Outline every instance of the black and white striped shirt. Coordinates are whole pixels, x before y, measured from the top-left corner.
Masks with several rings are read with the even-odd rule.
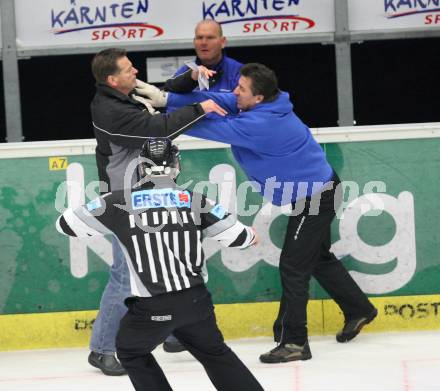
[[[248,247],[254,239],[253,231],[236,220],[234,216],[226,212],[221,205],[217,205],[200,194],[174,187],[145,188],[128,191],[118,191],[109,193],[73,210],[68,208],[58,219],[56,225],[59,232],[70,236],[85,237],[94,235],[113,234],[118,238],[129,268],[132,294],[141,298],[186,289],[204,283],[206,271],[202,246],[202,239],[207,237],[219,241],[223,246],[242,248]]]

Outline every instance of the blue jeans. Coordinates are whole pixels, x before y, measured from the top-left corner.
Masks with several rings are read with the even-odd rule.
[[[102,295],[99,312],[93,326],[92,336],[90,342],[90,350],[98,353],[111,354],[116,352],[115,341],[118,330],[120,321],[127,312],[127,308],[124,303],[126,297],[131,296],[130,281],[128,267],[125,261],[125,257],[118,242],[114,236],[112,239],[113,261],[110,271],[110,278]]]

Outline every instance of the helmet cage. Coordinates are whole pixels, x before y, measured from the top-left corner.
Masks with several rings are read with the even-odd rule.
[[[157,175],[165,175],[169,176],[173,179],[176,179],[180,172],[180,155],[177,146],[171,144],[171,140],[167,138],[148,138],[142,147],[139,157],[138,171],[140,179]]]

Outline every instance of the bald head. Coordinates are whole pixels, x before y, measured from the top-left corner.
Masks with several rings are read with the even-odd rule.
[[[207,19],[199,22],[196,26],[195,31],[195,35],[197,35],[198,30],[199,30],[204,27],[207,28],[211,29],[217,33],[218,37],[222,37],[223,33],[221,25],[216,21],[211,19]]]
[[[195,29],[194,46],[198,57],[203,65],[210,67],[210,66],[214,66],[220,62],[222,58],[222,50],[226,44],[226,39],[223,35],[221,25],[216,21],[208,19],[202,21],[197,24]]]

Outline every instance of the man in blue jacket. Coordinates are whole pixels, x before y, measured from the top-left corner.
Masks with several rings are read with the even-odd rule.
[[[214,20],[208,19],[200,21],[196,26],[194,37],[194,47],[197,57],[195,62],[198,66],[202,65],[212,72],[209,78],[209,90],[212,92],[232,92],[237,85],[240,75],[240,70],[243,64],[227,56],[224,52],[227,40],[223,33],[221,25]],[[194,72],[186,65],[184,65],[177,70],[174,76],[166,81],[164,88],[165,90],[175,92],[187,92],[198,89],[197,77],[193,79],[187,76]],[[183,351],[184,347],[180,344],[174,336],[171,336],[164,342],[163,347],[165,351],[170,353]],[[170,110],[174,109],[169,107]]]
[[[230,144],[233,155],[243,170],[263,197],[276,205],[292,204],[292,213],[289,218],[286,234],[279,265],[282,287],[282,295],[278,315],[273,328],[275,341],[279,344],[274,349],[260,356],[261,361],[267,363],[277,363],[298,360],[306,360],[312,357],[308,342],[306,311],[310,279],[312,275],[337,303],[345,316],[345,325],[336,337],[338,342],[346,342],[354,338],[365,324],[369,323],[377,316],[377,311],[341,263],[330,251],[330,226],[342,198],[340,180],[327,161],[325,154],[312,135],[309,129],[295,114],[288,94],[279,90],[276,77],[273,71],[261,64],[245,64],[241,70],[241,76],[233,94],[214,94],[207,92],[195,92],[183,95],[168,93],[167,105],[175,107],[211,98],[230,113],[224,117],[210,115],[191,128],[189,135]],[[149,94],[154,98],[152,104],[165,105],[163,94]]]

